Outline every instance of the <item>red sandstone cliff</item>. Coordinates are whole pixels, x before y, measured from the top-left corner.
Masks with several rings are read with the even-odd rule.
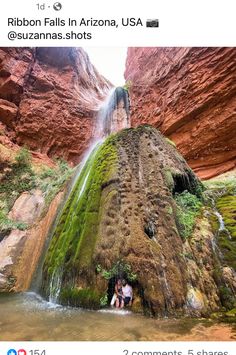
[[[179,149],[195,172],[202,178],[209,178],[236,167],[236,48],[128,48],[125,76],[126,80],[131,82],[131,103],[132,107],[131,120],[133,126],[143,123],[149,123],[160,129],[166,135],[175,141]]]
[[[111,84],[100,75],[91,63],[86,53],[80,48],[0,48],[0,121],[5,124],[8,137],[12,142],[27,146],[32,150],[52,156],[60,156],[70,161],[77,162],[81,153],[85,150],[89,143],[94,125],[96,113],[101,102],[107,94]]]

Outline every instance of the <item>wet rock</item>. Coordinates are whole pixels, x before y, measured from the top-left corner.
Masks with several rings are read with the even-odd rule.
[[[189,307],[195,309],[193,310],[201,311],[203,310],[205,306],[204,299],[202,294],[198,289],[191,287],[190,287],[187,293],[187,303]]]
[[[223,267],[222,274],[223,274],[223,278],[227,286],[230,288],[236,293],[236,273],[234,269],[230,267]]]
[[[151,221],[150,221],[145,225],[144,230],[145,232],[149,238],[153,238],[155,235],[156,230],[154,229],[156,229],[154,223]]]
[[[21,254],[24,243],[27,236],[27,231],[14,230],[7,236],[6,236],[0,244],[0,292],[7,292],[13,289],[15,279],[13,276],[12,271],[14,267],[15,262],[17,261]]]
[[[176,204],[172,191],[168,187],[168,181],[172,174],[182,176],[181,188],[194,195],[195,189],[200,183],[173,146],[170,146],[157,130],[149,126],[142,126],[135,129],[128,129],[108,138],[86,167],[82,177],[88,176],[86,185],[79,179],[75,189],[61,215],[50,244],[43,268],[43,292],[48,298],[52,278],[59,276],[62,283],[58,293],[60,302],[77,306],[95,307],[100,308],[98,300],[105,296],[107,280],[103,275],[109,278],[109,274],[115,269],[119,275],[135,275],[136,279],[132,281],[138,304],[133,306],[154,315],[173,315],[186,313],[185,307],[187,296],[187,284],[191,282],[191,271],[188,267],[188,260],[180,257],[183,252],[183,242],[177,225]],[[207,286],[200,283],[201,266],[196,263],[196,285],[203,293],[208,292],[208,288],[216,289],[213,278],[207,277]],[[218,306],[217,300],[212,299],[209,308],[215,310]],[[81,186],[85,186],[84,194],[78,204]],[[199,315],[199,309],[193,310],[193,314]],[[156,239],[156,225],[158,221],[158,235]],[[64,267],[61,275],[59,265]],[[161,204],[156,196],[161,196]],[[125,191],[123,186],[130,186]],[[126,265],[121,268],[121,261]],[[157,146],[162,146],[161,152]],[[142,208],[138,207],[142,201]],[[137,209],[130,207],[137,205]],[[145,225],[149,236],[145,232]],[[68,221],[71,222],[68,230]]]

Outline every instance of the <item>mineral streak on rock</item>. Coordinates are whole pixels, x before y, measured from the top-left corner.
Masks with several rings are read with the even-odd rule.
[[[235,167],[236,145],[236,48],[129,48],[126,64],[125,77],[130,84],[130,90],[132,107],[131,120],[132,125],[136,126],[142,123],[150,123],[159,129],[176,143],[178,148],[198,176],[205,179],[218,175]]]

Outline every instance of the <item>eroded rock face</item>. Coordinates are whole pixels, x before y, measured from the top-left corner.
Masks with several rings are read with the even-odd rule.
[[[87,55],[81,48],[39,48],[35,49],[21,48],[0,48],[0,100],[0,119],[7,127],[12,140],[20,145],[27,145],[31,150],[51,156],[60,156],[70,161],[78,162],[81,154],[87,147],[92,136],[96,115],[100,105],[110,90],[111,84],[102,77],[91,64]]]
[[[0,99],[0,115],[2,122],[8,126],[8,127],[12,127],[12,123],[16,117],[18,109],[18,107],[13,103],[6,100]]]
[[[18,292],[27,291],[31,284],[33,276],[37,267],[45,245],[46,239],[57,212],[59,206],[65,193],[59,192],[50,205],[45,216],[40,219],[40,215],[44,206],[44,200],[41,194],[41,192],[37,190],[31,193],[23,193],[16,201],[9,215],[13,220],[24,222],[28,224],[28,229],[23,231],[16,229],[12,230],[9,235],[4,237],[0,244],[0,292]]]
[[[15,275],[11,272],[14,266],[19,260],[21,254],[23,250],[24,244],[27,237],[27,232],[18,230],[12,230],[10,234],[1,241],[0,246],[0,292],[7,292],[11,291],[14,286],[16,280]]]
[[[125,78],[132,83],[130,91],[132,108],[131,120],[134,127],[142,123],[150,123],[159,129],[176,143],[178,148],[198,176],[206,179],[220,174],[235,167],[236,145],[236,114],[235,110],[236,104],[236,48],[129,48],[126,64]]]
[[[127,129],[108,139],[90,158],[66,204],[53,235],[43,268],[43,290],[47,297],[58,296],[57,301],[75,306],[98,307],[106,295],[112,296],[112,277],[109,281],[106,276],[119,265],[129,265],[129,271],[137,276],[133,284],[135,295],[134,309],[141,312],[145,310],[155,315],[180,314],[204,315],[220,307],[219,291],[213,276],[214,260],[214,251],[211,241],[213,237],[208,221],[204,221],[202,230],[196,229],[190,242],[183,242],[174,194],[188,190],[193,197],[199,193],[200,183],[177,150],[153,128],[141,126],[135,129]],[[124,268],[121,277],[127,276]]]

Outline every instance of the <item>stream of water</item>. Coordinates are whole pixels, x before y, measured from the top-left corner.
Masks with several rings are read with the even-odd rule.
[[[178,319],[154,319],[135,314],[125,310],[119,310],[109,309],[98,311],[92,311],[76,308],[63,307],[46,301],[38,295],[34,293],[25,293],[21,294],[9,294],[0,296],[0,340],[5,341],[70,341],[152,341],[190,340],[203,341],[212,340],[225,341],[236,340],[236,326],[228,324],[214,322],[209,320],[184,318]]]

